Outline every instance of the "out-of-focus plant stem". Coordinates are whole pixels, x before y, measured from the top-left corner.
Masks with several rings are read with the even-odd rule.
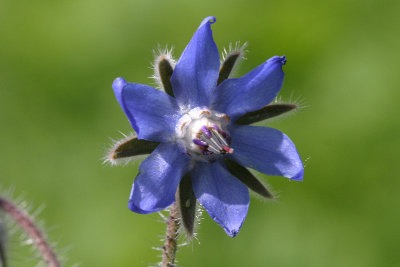
[[[35,224],[32,217],[27,214],[22,210],[16,206],[13,202],[7,199],[0,197],[0,210],[2,210],[15,221],[32,240],[35,246],[40,253],[45,263],[50,267],[61,267],[60,263],[56,255],[50,246],[43,234]]]

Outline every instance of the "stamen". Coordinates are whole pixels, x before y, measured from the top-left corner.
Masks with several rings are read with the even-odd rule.
[[[220,128],[216,125],[215,124],[212,126],[216,131],[217,129],[218,133],[221,133],[222,132]]]
[[[220,154],[220,150],[217,149],[212,146],[209,146],[208,149],[209,150],[214,153],[219,154]]]
[[[201,131],[209,138],[211,138],[212,137],[210,132],[206,126],[202,126],[204,127],[201,127]]]
[[[223,146],[228,146],[228,144],[221,134],[218,131],[214,130],[212,131],[211,132],[214,138],[215,137],[219,142],[220,140],[220,144],[221,142]]]
[[[227,146],[224,146],[223,148],[227,153],[232,154],[234,151],[234,149]]]
[[[212,125],[214,126],[208,127],[204,126],[200,128],[201,132],[197,134],[197,138],[193,139],[193,143],[201,147],[204,155],[207,151],[208,152],[216,154],[225,154],[229,153],[229,154],[233,153],[234,149],[229,147],[229,141],[224,137],[228,137],[228,135],[220,129],[217,125]]]
[[[220,143],[216,141],[219,141],[217,140],[212,136],[211,139],[210,137],[207,143],[210,145],[208,146],[213,146],[215,149],[220,150],[222,149],[222,147]]]
[[[197,145],[204,147],[208,146],[208,144],[204,141],[197,139],[193,139],[193,143],[195,143]]]

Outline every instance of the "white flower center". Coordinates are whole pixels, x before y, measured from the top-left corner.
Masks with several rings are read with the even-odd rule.
[[[186,148],[186,153],[196,160],[212,162],[222,155],[230,153],[233,153],[233,149],[229,147],[230,141],[230,137],[226,130],[226,127],[229,122],[229,117],[225,114],[212,111],[200,108],[194,108],[182,116],[178,122],[175,129],[178,143],[182,144]]]

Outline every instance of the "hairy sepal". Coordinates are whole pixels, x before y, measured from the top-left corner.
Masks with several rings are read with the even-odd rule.
[[[295,110],[299,108],[299,106],[295,104],[294,104],[275,103],[277,104],[271,104],[264,107],[258,110],[251,112],[246,113],[235,121],[236,124],[245,125],[253,124],[254,123],[265,120],[273,118],[287,113]]]
[[[174,96],[170,79],[173,73],[176,63],[175,59],[172,56],[173,48],[169,49],[167,48],[161,49],[163,48],[159,48],[154,52],[155,58],[153,63],[153,67],[154,73],[152,77],[155,81],[159,89],[164,91],[171,96]]]
[[[197,202],[192,186],[191,178],[189,174],[186,174],[182,179],[179,185],[179,188],[176,195],[176,199],[178,204],[182,222],[182,226],[183,226],[186,232],[189,237],[193,237],[194,233],[194,229],[196,214],[196,202]]]
[[[244,59],[245,51],[246,46],[247,48],[247,43],[244,43],[242,46],[238,41],[235,46],[234,48],[230,43],[228,50],[224,49],[222,56],[221,65],[217,84],[219,85],[221,83],[225,80],[228,79],[237,67],[239,62],[243,59]]]
[[[158,142],[154,142],[145,140],[138,139],[136,135],[132,134],[130,136],[126,136],[122,139],[114,143],[104,159],[104,163],[109,163],[112,165],[116,165],[126,163],[133,159],[137,156],[151,154],[154,150],[159,144]]]
[[[6,250],[6,232],[4,223],[1,217],[0,218],[0,266],[3,267],[7,267]]]
[[[233,161],[227,158],[225,158],[225,162],[226,166],[230,173],[238,179],[250,189],[261,196],[265,198],[273,199],[274,198],[271,192],[252,174],[248,169]]]

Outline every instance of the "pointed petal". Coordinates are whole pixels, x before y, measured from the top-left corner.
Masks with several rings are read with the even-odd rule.
[[[223,166],[223,162],[218,161],[214,163],[198,163],[195,168],[191,173],[192,177],[193,189],[198,200],[214,221],[221,225],[227,234],[232,237],[235,237],[238,233],[246,217],[249,204],[249,193],[247,187],[240,182],[240,181],[230,174],[228,170]]]
[[[174,70],[171,78],[174,94],[180,106],[188,106],[192,108],[199,106],[209,106],[211,96],[215,90],[219,73],[219,55],[217,47],[213,39],[211,25],[217,20],[213,17],[208,17],[202,21],[202,22],[182,54]]]
[[[181,214],[182,223],[188,235],[192,237],[193,236],[194,224],[196,209],[196,198],[194,194],[190,174],[186,174],[182,179],[179,185],[179,192],[177,195],[177,201],[179,205],[180,214]]]
[[[248,169],[233,161],[228,159],[229,158],[225,158],[226,167],[233,176],[237,178],[250,189],[257,193],[263,197],[272,199],[273,197],[272,193],[270,193],[268,189],[252,174]]]
[[[175,133],[175,127],[177,119],[176,115],[179,109],[174,98],[171,97],[164,92],[157,90],[150,86],[132,83],[128,83],[122,78],[116,78],[113,83],[113,88],[117,99],[137,134],[139,139],[145,139],[151,141],[162,142],[166,142],[170,141]]]
[[[237,126],[232,128],[230,132],[232,140],[231,145],[235,152],[229,157],[242,165],[256,170],[269,175],[283,176],[295,180],[301,181],[303,178],[303,164],[294,144],[287,136],[278,130],[267,127],[245,126]]]
[[[275,56],[265,62],[241,78],[231,79],[225,80],[218,88],[213,103],[214,109],[227,114],[234,121],[239,117],[249,112],[257,110],[268,104],[276,97],[282,86],[284,75],[282,68],[286,61],[285,56],[281,57]]]
[[[134,181],[128,205],[131,210],[138,213],[145,214],[159,211],[164,209],[171,205],[175,200],[175,196],[179,183],[185,172],[185,168],[189,160],[188,156],[180,151],[176,144],[170,143],[161,143],[156,149],[147,159],[142,162],[139,168],[139,173]]]

